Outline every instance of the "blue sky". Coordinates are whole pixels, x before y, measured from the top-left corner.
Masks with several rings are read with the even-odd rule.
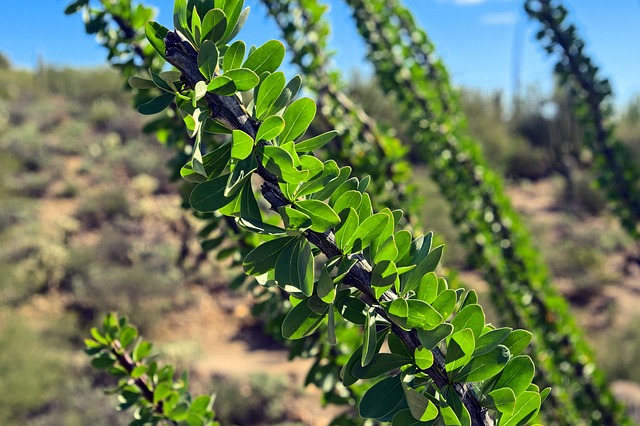
[[[434,42],[438,53],[450,70],[454,83],[487,91],[500,90],[509,95],[514,87],[514,57],[519,61],[521,87],[538,86],[547,91],[551,87],[553,62],[547,58],[534,37],[537,26],[527,19],[520,0],[404,0]],[[63,12],[68,0],[12,1],[4,3],[0,29],[0,49],[19,67],[33,67],[40,55],[49,65],[94,66],[104,63],[105,53],[91,36],[85,35],[80,15],[64,16]],[[612,82],[617,104],[624,104],[633,96],[640,93],[640,0],[595,1],[588,0],[566,2],[571,14],[571,20],[579,25],[580,33],[587,42],[587,51]],[[333,29],[332,47],[336,51],[335,64],[348,73],[358,68],[365,74],[372,71],[365,59],[365,47],[357,34],[347,7],[339,0],[324,0],[331,5],[330,17]],[[260,44],[269,39],[279,37],[279,32],[272,20],[267,16],[265,7],[257,0],[245,0],[253,11],[241,36],[249,43]],[[173,0],[149,0],[144,3],[156,6],[159,13],[157,20],[170,27]],[[514,42],[519,46],[514,55]]]

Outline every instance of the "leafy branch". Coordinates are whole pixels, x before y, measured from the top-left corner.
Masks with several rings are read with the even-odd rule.
[[[541,380],[555,388],[550,401],[557,409],[549,414],[565,424],[575,424],[584,418],[591,418],[593,422],[625,422],[626,417],[607,388],[601,373],[596,369],[591,351],[583,340],[564,300],[551,285],[546,269],[503,191],[500,179],[490,171],[477,146],[467,135],[459,108],[455,102],[457,96],[447,79],[445,68],[434,56],[433,47],[424,31],[417,27],[410,13],[396,1],[371,1],[349,0],[359,31],[370,47],[369,57],[375,65],[379,80],[386,91],[395,93],[411,122],[416,141],[442,192],[454,207],[453,217],[491,288],[494,301],[500,313],[510,322],[532,331],[535,335],[532,351]],[[573,376],[571,383],[582,383],[579,388],[566,384],[567,373]],[[561,371],[558,367],[568,362],[570,368]],[[441,76],[436,81],[428,78],[432,73]]]
[[[579,104],[574,110],[588,131],[586,138],[596,158],[594,165],[598,175],[598,182],[606,193],[627,232],[636,239],[640,238],[640,169],[635,165],[627,148],[614,138],[612,126],[608,121],[611,116],[611,109],[608,103],[612,93],[608,80],[601,77],[599,69],[584,51],[586,43],[579,37],[576,26],[567,22],[568,11],[559,0],[526,0],[525,8],[530,17],[538,21],[542,28],[537,32],[537,37],[542,43],[548,54],[556,52],[560,56],[555,68],[556,73],[564,83],[571,82],[573,90],[578,96]]]

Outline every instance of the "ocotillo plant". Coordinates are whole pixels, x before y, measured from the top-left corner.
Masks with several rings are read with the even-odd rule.
[[[173,32],[155,23],[147,24],[147,35],[153,47],[180,72],[165,73],[152,79],[136,78],[131,82],[141,89],[156,86],[165,93],[140,106],[144,112],[159,112],[174,102],[195,142],[191,161],[183,167],[182,175],[197,184],[189,199],[195,209],[234,217],[239,226],[271,237],[251,252],[242,260],[246,271],[266,286],[277,286],[290,293],[293,307],[281,325],[284,337],[296,339],[310,335],[326,319],[331,341],[335,322],[348,321],[364,327],[364,341],[343,369],[342,380],[347,386],[361,379],[382,378],[369,389],[358,404],[361,416],[402,425],[436,421],[452,424],[494,424],[489,411],[499,424],[523,424],[536,415],[544,395],[531,382],[535,369],[529,356],[521,355],[531,336],[522,330],[496,329],[486,324],[475,293],[450,290],[445,280],[432,273],[442,254],[442,247],[431,249],[431,235],[413,238],[408,231],[395,229],[402,213],[386,208],[375,214],[365,196],[368,179],[349,178],[349,167],[338,168],[333,160],[319,161],[311,152],[329,142],[335,131],[305,140],[303,135],[315,115],[315,103],[306,97],[291,102],[295,94],[278,68],[285,55],[284,45],[273,40],[250,50],[246,59],[244,42],[232,40],[248,16],[242,1],[176,1]],[[204,156],[200,151],[203,132],[231,134],[231,139]],[[254,101],[245,107],[237,93],[253,89]],[[253,176],[262,180],[260,204],[255,196]],[[390,352],[379,352],[386,341]],[[277,225],[267,223],[268,217],[277,219]]]
[[[552,398],[557,408],[553,414],[558,422],[569,424],[588,422],[595,424],[628,422],[621,408],[617,405],[595,365],[591,351],[585,343],[568,310],[565,300],[551,287],[546,269],[503,191],[500,179],[489,170],[476,144],[467,136],[452,89],[441,64],[433,58],[433,48],[425,33],[416,26],[410,13],[397,2],[348,0],[360,32],[369,46],[369,54],[384,89],[396,94],[414,125],[412,130],[435,180],[454,207],[453,216],[478,265],[485,271],[498,311],[513,323],[525,326],[535,334],[533,355],[537,360],[541,379],[555,387]],[[435,83],[429,75],[440,75]]]
[[[104,0],[93,3],[87,0],[71,3],[64,11],[69,14],[82,11],[87,30],[96,35],[108,52],[108,60],[127,77],[136,73],[148,73],[152,79],[172,75],[162,73],[162,64],[144,34],[143,20],[153,15],[153,10],[140,3],[135,4],[129,0],[122,0],[116,3]],[[325,401],[337,404],[351,404],[359,398],[365,386],[345,388],[339,382],[340,371],[348,358],[345,353],[356,349],[358,329],[353,327],[344,328],[338,323],[335,333],[342,337],[340,345],[332,345],[321,339],[309,338],[290,344],[290,357],[302,356],[316,358],[306,380],[307,384],[313,383],[323,390]],[[203,252],[217,252],[217,259],[232,258],[232,266],[240,266],[242,258],[261,241],[260,236],[248,233],[227,218],[209,213],[195,212],[196,216],[203,221],[202,229],[199,233]],[[229,285],[236,290],[245,281],[244,290],[252,293],[254,301],[252,313],[262,321],[269,332],[280,336],[281,323],[286,313],[286,307],[282,303],[282,293],[276,288],[266,288],[249,279],[242,273]],[[180,176],[180,168],[186,160],[185,152],[193,148],[194,138],[189,137],[182,128],[182,120],[176,113],[175,105],[171,105],[166,114],[152,120],[145,128],[156,135],[159,141],[174,149],[174,157],[169,164],[175,176]],[[141,105],[159,91],[134,89],[136,105]],[[353,151],[346,148],[331,152],[339,162],[348,162]],[[379,164],[390,164],[382,152],[374,156]],[[204,145],[215,146],[215,141],[203,134]],[[188,208],[189,182],[185,182],[187,187],[183,194],[186,198],[183,205]],[[390,139],[385,139],[387,146],[394,154],[396,160],[400,150],[389,148]],[[387,192],[381,189],[374,201],[381,201]],[[343,128],[354,125],[354,121],[344,120]],[[370,137],[378,137],[373,128],[369,133]],[[385,169],[372,174],[383,175],[387,173]],[[403,164],[398,160],[394,168],[401,168]],[[138,79],[132,78],[133,84],[140,83]],[[292,81],[297,84],[302,80],[297,78]],[[349,102],[343,95],[343,102]],[[147,112],[144,106],[140,111]]]
[[[608,80],[601,77],[599,69],[585,52],[585,42],[580,38],[576,26],[567,22],[568,11],[559,0],[526,0],[525,8],[531,19],[537,21],[541,27],[537,35],[547,53],[560,56],[554,70],[563,83],[568,83],[578,101],[575,112],[585,127],[585,137],[586,145],[594,154],[594,168],[597,173],[598,181],[610,200],[624,228],[638,241],[640,234],[640,170],[625,146],[615,139],[611,122],[611,88]]]

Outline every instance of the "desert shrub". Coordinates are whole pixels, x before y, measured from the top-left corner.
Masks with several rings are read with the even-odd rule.
[[[65,155],[75,155],[83,153],[86,149],[86,145],[89,133],[89,127],[86,122],[79,120],[64,120],[55,130],[55,132],[50,139],[54,140],[52,148],[58,153]]]
[[[63,95],[83,107],[89,107],[96,99],[105,98],[110,99],[121,105],[127,105],[131,95],[122,88],[122,82],[117,72],[107,68],[79,69],[40,66],[37,72],[37,80],[40,85],[40,89],[44,89],[48,93]]]
[[[625,327],[617,327],[613,330],[604,334],[601,343],[595,347],[600,348],[598,355],[604,369],[608,373],[608,377],[613,380],[626,380],[640,382],[640,370],[637,365],[640,365],[640,328],[636,326],[640,322],[640,317],[636,316],[635,318],[630,318]]]
[[[97,130],[104,131],[108,129],[111,123],[118,115],[118,108],[114,102],[110,99],[104,98],[99,98],[94,100],[90,107],[89,114],[89,119],[91,123]]]
[[[514,141],[516,136],[510,134],[509,127],[505,121],[500,92],[492,93],[485,93],[477,90],[463,89],[461,93],[462,108],[467,119],[469,134],[480,143],[487,159],[491,166],[502,172],[506,169],[508,161],[514,148],[515,143],[521,141]]]
[[[590,174],[583,173],[574,181],[573,188],[574,193],[572,198],[577,209],[582,212],[592,215],[601,215],[607,206],[607,198],[601,189],[596,187],[596,185]]]
[[[75,371],[69,368],[68,374],[75,379],[61,385],[56,399],[52,401],[42,410],[29,419],[29,426],[48,426],[53,425],[76,426],[124,426],[130,424],[130,413],[113,409],[113,404],[105,403],[104,391],[100,390],[95,382],[97,378],[89,371]]]
[[[38,173],[23,173],[16,176],[13,176],[10,182],[10,186],[12,191],[15,195],[36,198],[40,198],[44,196],[51,182],[51,176],[43,172]]]
[[[511,152],[506,160],[505,176],[516,180],[520,179],[537,180],[550,176],[551,170],[544,150],[530,146],[524,143],[515,143],[512,148]]]
[[[51,157],[49,151],[43,142],[43,137],[35,123],[28,123],[22,126],[13,126],[0,141],[0,148],[14,156],[21,164],[21,168],[28,171],[39,171],[48,167],[51,161]]]
[[[0,262],[4,267],[3,273],[0,277],[0,300],[6,303],[13,303],[20,302],[39,292],[45,292],[60,285],[65,276],[65,269],[69,256],[67,248],[61,243],[42,233],[40,228],[22,227],[14,228],[10,234],[5,236],[0,253]]]
[[[67,380],[64,360],[56,344],[46,339],[44,335],[28,327],[22,320],[14,319],[6,319],[14,316],[7,312],[1,312],[0,317],[0,348],[0,382],[2,388],[0,395],[0,423],[7,426],[30,424],[30,419],[58,397]]]
[[[216,399],[214,405],[214,409],[221,424],[231,424],[239,426],[272,425],[286,420],[287,410],[286,402],[298,391],[288,382],[287,377],[264,374],[253,374],[241,380],[223,376],[216,376],[211,380],[216,393]]]
[[[89,195],[82,200],[74,216],[86,227],[90,229],[100,227],[103,222],[113,220],[118,217],[128,217],[130,210],[129,203],[122,188],[104,188]]]
[[[430,224],[428,231],[433,231],[436,237],[446,241],[445,257],[447,265],[453,268],[463,269],[469,266],[464,260],[468,258],[465,248],[460,242],[458,231],[451,218],[451,209],[456,207],[450,205],[441,194],[437,186],[429,177],[427,171],[423,168],[415,167],[413,170],[412,181],[417,186],[417,193],[416,197],[422,201],[419,208],[420,216],[416,223]]]

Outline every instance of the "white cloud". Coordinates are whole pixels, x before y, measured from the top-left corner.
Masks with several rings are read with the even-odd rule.
[[[496,26],[504,25],[505,26],[511,26],[516,24],[518,17],[516,13],[512,12],[501,12],[499,13],[488,13],[481,16],[481,22],[483,25]]]

